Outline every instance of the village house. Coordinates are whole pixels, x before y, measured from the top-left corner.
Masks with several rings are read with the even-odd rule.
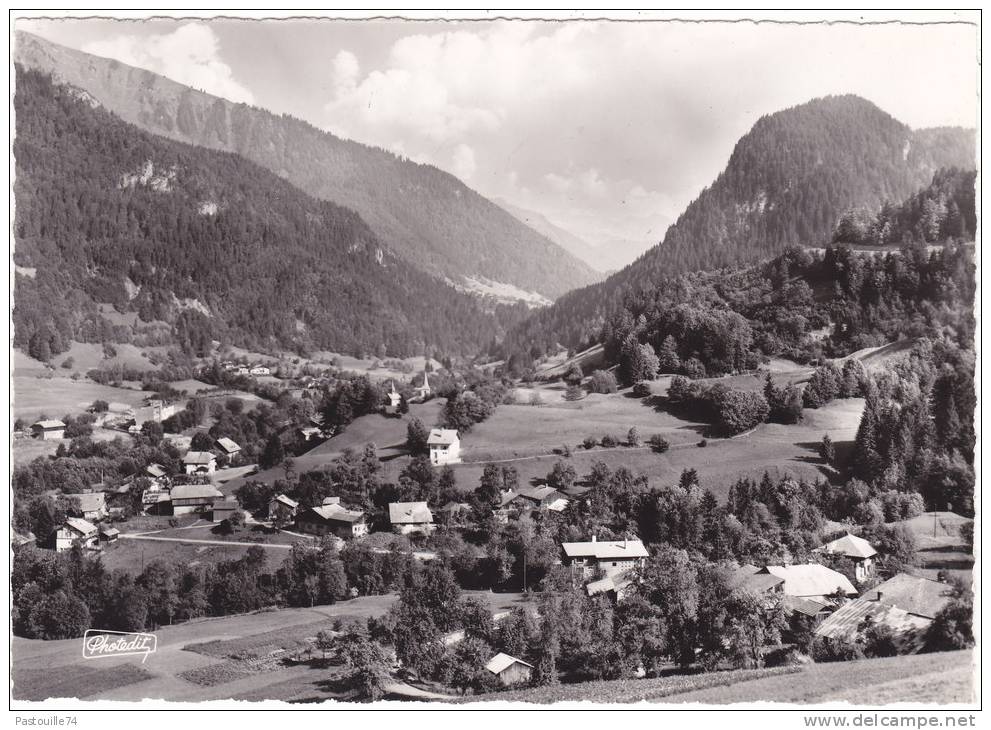
[[[298,515],[295,526],[302,532],[318,535],[332,534],[344,539],[360,537],[368,533],[368,528],[364,513],[360,511],[349,510],[337,502],[305,510]]]
[[[85,520],[92,522],[100,521],[108,516],[108,511],[106,501],[106,496],[104,492],[99,491],[97,492],[88,492],[71,495],[70,496],[78,501],[79,505],[78,510],[72,510]]]
[[[228,437],[222,437],[217,439],[215,443],[218,449],[231,460],[233,460],[235,456],[241,452],[241,446]]]
[[[188,451],[183,458],[183,464],[187,475],[198,474],[213,474],[216,469],[216,457],[212,452],[194,451]]]
[[[65,435],[66,424],[60,420],[41,420],[31,425],[33,436],[41,440],[59,440],[64,439]]]
[[[453,429],[442,429],[436,428],[431,430],[428,439],[428,445],[431,464],[435,466],[460,463],[460,442],[457,430]]]
[[[811,600],[822,603],[829,603],[833,595],[840,591],[847,596],[856,596],[858,592],[848,578],[839,572],[818,564],[799,564],[786,566],[767,566],[762,572],[783,580],[780,591],[785,596]]]
[[[640,566],[649,554],[640,539],[628,539],[609,541],[599,541],[593,534],[591,542],[575,542],[562,544],[563,555],[562,562],[565,566],[570,567],[574,576],[583,582],[607,577],[614,578],[624,578],[629,571]]]
[[[98,532],[97,527],[84,519],[73,517],[67,517],[65,523],[54,532],[54,547],[57,553],[71,549],[75,544],[83,548],[92,548],[96,546],[98,538]]]
[[[177,515],[208,512],[212,510],[215,503],[223,499],[224,495],[212,485],[181,485],[173,487],[170,493],[170,498],[173,514]]]
[[[533,665],[507,654],[500,652],[487,662],[485,669],[497,676],[501,683],[505,686],[522,683],[529,682],[534,669]]]
[[[112,544],[117,542],[120,534],[118,529],[108,525],[101,525],[99,528],[99,541]]]
[[[512,490],[500,491],[500,503],[493,509],[493,513],[496,519],[499,524],[507,524],[509,520],[518,510],[518,506],[522,501],[520,494]]]
[[[299,503],[283,494],[279,494],[268,503],[268,517],[274,522],[279,522],[287,524],[293,521],[296,515]]]
[[[567,506],[568,500],[566,496],[550,486],[544,485],[520,490],[519,496],[528,503],[534,509],[560,512]]]
[[[411,502],[389,503],[389,510],[390,522],[394,531],[400,534],[408,535],[414,533],[430,534],[436,527],[433,523],[433,516],[426,502]]]
[[[818,548],[813,552],[820,552],[832,555],[844,556],[854,563],[856,582],[864,582],[874,575],[875,569],[875,563],[874,558],[878,553],[869,542],[848,532],[845,536],[830,542]]]

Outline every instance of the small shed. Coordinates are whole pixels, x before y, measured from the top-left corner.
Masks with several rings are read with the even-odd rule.
[[[118,529],[107,525],[104,525],[99,528],[99,538],[101,542],[114,543],[119,539],[120,534]]]
[[[212,509],[212,521],[218,523],[231,517],[239,508],[238,504],[233,501],[226,500],[214,502]]]
[[[510,655],[499,652],[485,666],[486,670],[496,675],[504,686],[528,682],[532,677],[533,665]]]
[[[41,420],[31,425],[33,436],[42,440],[62,440],[65,436],[66,424],[60,420]]]
[[[241,447],[233,440],[227,437],[221,437],[216,440],[216,444],[219,449],[228,456],[231,457],[235,455],[241,451]]]

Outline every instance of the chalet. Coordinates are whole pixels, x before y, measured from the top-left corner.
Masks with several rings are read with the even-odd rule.
[[[216,456],[210,452],[196,451],[188,451],[183,458],[183,463],[186,474],[213,474],[216,469]]]
[[[231,439],[227,437],[222,437],[217,439],[215,443],[218,449],[231,458],[240,453],[241,447]]]
[[[809,599],[814,601],[826,603],[838,590],[847,596],[857,596],[857,590],[845,575],[819,564],[799,564],[787,566],[768,566],[762,571],[782,580],[781,593],[786,596]]]
[[[431,429],[427,442],[430,454],[431,465],[439,465],[460,463],[460,442],[457,430],[453,429]]]
[[[31,426],[33,436],[41,440],[59,440],[64,439],[65,435],[66,424],[59,420],[42,420],[35,423]]]
[[[573,573],[583,581],[605,577],[623,576],[629,571],[640,566],[649,554],[640,540],[627,539],[611,541],[598,541],[594,535],[590,542],[562,543],[563,558],[562,563],[572,568]]]
[[[485,665],[485,669],[495,675],[504,686],[528,682],[531,678],[534,669],[533,665],[504,653],[498,653]]]
[[[118,529],[108,525],[101,525],[99,529],[99,540],[110,544],[115,543],[118,541],[120,534]]]
[[[519,494],[521,498],[530,504],[532,508],[542,510],[561,511],[568,505],[568,500],[565,495],[550,486],[545,485],[521,490]]]
[[[436,527],[433,523],[433,516],[426,502],[413,502],[403,503],[389,503],[389,510],[390,522],[395,532],[407,535],[413,533],[429,534]]]
[[[355,538],[368,534],[368,528],[364,513],[360,511],[349,510],[338,503],[331,503],[303,511],[297,516],[296,525],[299,530],[306,533],[320,535],[332,534],[342,538]]]
[[[223,499],[224,495],[212,485],[199,485],[192,484],[173,487],[170,493],[173,515],[196,513],[203,513],[211,511],[215,503]]]
[[[211,513],[211,520],[217,524],[231,517],[239,508],[238,502],[227,500],[221,500],[213,503]]]
[[[816,636],[835,641],[855,641],[860,626],[865,619],[870,618],[874,623],[888,627],[892,632],[901,652],[915,652],[921,649],[924,634],[936,616],[952,599],[951,589],[946,584],[902,573],[893,577],[857,599],[849,602],[839,608],[815,629]]]
[[[875,569],[874,559],[877,552],[869,542],[848,532],[845,536],[825,544],[814,551],[832,555],[838,555],[848,558],[854,563],[856,582],[864,582],[874,575]]]
[[[146,476],[154,480],[160,480],[164,479],[168,476],[168,472],[165,467],[157,463],[152,463],[146,466],[144,471]]]
[[[268,503],[268,515],[271,520],[285,523],[289,523],[295,518],[299,503],[283,494],[279,494]]]
[[[79,504],[78,510],[72,510],[85,520],[92,522],[99,521],[107,517],[108,513],[106,501],[106,496],[104,492],[100,491],[96,492],[89,492],[71,495]]]
[[[91,548],[96,546],[98,538],[98,531],[96,526],[83,519],[72,517],[68,517],[63,525],[54,532],[54,547],[57,552],[62,552],[70,549],[75,545],[85,548]]]

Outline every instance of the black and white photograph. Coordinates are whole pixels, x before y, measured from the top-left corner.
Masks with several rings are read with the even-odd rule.
[[[980,705],[980,229],[981,11],[368,11],[342,12],[10,11],[9,476],[9,708],[20,724],[134,728],[144,711],[186,710],[191,728],[217,726],[212,711],[417,710],[457,723],[449,711],[662,710],[674,728],[732,722],[764,727],[873,726],[922,712],[925,727],[974,727]],[[230,716],[269,728],[278,715]]]

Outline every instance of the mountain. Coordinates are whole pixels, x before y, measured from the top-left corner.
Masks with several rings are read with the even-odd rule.
[[[307,195],[277,175],[237,155],[200,148],[153,135],[117,118],[78,88],[54,84],[48,75],[18,67],[15,98],[16,134],[13,147],[16,169],[14,344],[43,359],[65,350],[70,339],[94,342],[130,342],[141,345],[179,344],[188,352],[205,353],[214,339],[254,349],[277,346],[354,353],[384,351],[402,357],[433,347],[449,353],[473,353],[503,332],[498,316],[519,317],[526,306],[500,307],[460,292],[415,267],[389,249],[354,211]],[[99,303],[111,303],[121,312],[136,312],[139,320],[131,327],[116,325],[101,315]]]
[[[605,281],[568,294],[546,310],[535,313],[510,333],[509,347],[579,345],[595,340],[605,319],[615,312],[626,298],[657,286],[664,278],[683,272],[713,269],[770,258],[792,245],[819,246],[829,242],[840,216],[856,206],[878,209],[887,201],[901,201],[929,183],[939,168],[975,169],[975,131],[945,128],[914,131],[863,98],[848,95],[822,98],[761,118],[736,145],[725,169],[710,187],[703,191],[668,230],[662,242]]]
[[[604,272],[612,268],[602,260],[602,253],[583,239],[569,231],[553,223],[540,213],[517,206],[503,199],[496,198],[492,200],[523,223],[555,243],[572,255],[580,259],[597,271]]]
[[[451,175],[432,166],[415,163],[381,149],[342,139],[294,118],[235,103],[187,87],[155,74],[108,59],[73,50],[22,32],[16,35],[15,60],[25,67],[51,73],[56,80],[80,88],[113,113],[151,133],[203,147],[237,153],[283,177],[308,194],[356,210],[383,244],[426,271],[458,282],[474,277],[505,284],[553,299],[571,289],[596,280],[596,272]]]

